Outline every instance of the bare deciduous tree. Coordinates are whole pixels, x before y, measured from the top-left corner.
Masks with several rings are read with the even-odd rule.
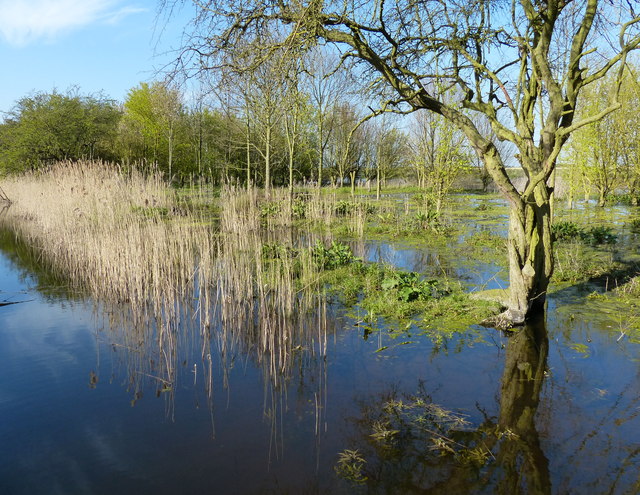
[[[601,118],[619,107],[617,96],[626,56],[640,44],[636,3],[629,0],[615,2],[600,0],[515,0],[508,2],[485,0],[402,0],[369,2],[300,0],[274,2],[270,0],[214,0],[196,2],[197,18],[178,65],[188,67],[189,53],[208,68],[222,64],[218,52],[236,44],[259,40],[268,32],[281,32],[277,43],[255,44],[258,60],[268,60],[276,48],[294,53],[311,48],[320,40],[341,49],[342,59],[356,61],[352,70],[381,96],[383,110],[394,108],[406,111],[426,109],[442,116],[462,131],[511,207],[508,248],[509,256],[510,290],[509,312],[504,317],[518,323],[533,313],[542,312],[553,267],[550,200],[553,190],[547,183],[554,170],[558,156],[573,130]],[[575,112],[582,88],[616,70],[609,105],[598,114],[579,121]],[[528,179],[524,190],[519,192],[506,174],[505,162],[493,138],[477,128],[469,113],[478,113],[487,118],[497,139],[513,142],[518,151],[517,157]],[[446,97],[455,86],[457,98],[452,101]]]

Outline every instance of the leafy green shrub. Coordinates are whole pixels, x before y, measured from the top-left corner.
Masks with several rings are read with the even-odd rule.
[[[439,282],[436,280],[421,280],[420,275],[415,272],[402,272],[398,271],[391,274],[381,282],[381,288],[385,291],[396,290],[398,301],[408,302],[420,299],[427,300],[439,296]]]
[[[260,208],[261,214],[261,218],[271,218],[276,216],[281,210],[281,205],[277,202],[267,202],[262,204]]]
[[[426,230],[430,228],[436,228],[439,223],[440,214],[435,210],[430,210],[427,212],[419,212],[414,215],[411,222],[411,226],[416,230]]]
[[[343,216],[352,213],[356,209],[358,205],[356,203],[344,200],[339,200],[335,205],[334,210],[335,214],[339,216]]]
[[[575,222],[567,221],[563,221],[557,223],[552,226],[552,232],[556,240],[561,241],[568,241],[578,239],[583,241],[592,245],[613,244],[617,242],[617,235],[614,234],[612,228],[604,226],[596,226],[586,230],[578,226]]]
[[[335,203],[334,210],[335,215],[340,216],[345,216],[350,214],[359,210],[367,214],[374,214],[377,210],[376,206],[369,204],[365,203],[361,203],[343,200],[340,200]]]
[[[276,242],[274,243],[264,243],[262,246],[262,256],[264,260],[273,259],[297,258],[298,253],[296,250],[288,246]]]
[[[307,205],[305,201],[301,198],[295,198],[292,204],[292,217],[300,219],[305,218],[306,214]]]
[[[333,241],[330,247],[326,248],[322,242],[318,241],[312,249],[312,256],[317,265],[324,269],[330,270],[351,263],[356,260],[351,249],[348,245]]]
[[[572,240],[578,238],[582,238],[584,235],[584,230],[578,226],[575,222],[567,221],[563,221],[552,224],[552,233],[555,239],[561,241]]]
[[[606,204],[611,205],[625,205],[630,206],[638,204],[638,199],[637,195],[635,195],[628,193],[621,194],[610,194],[606,199]]]
[[[617,241],[617,235],[615,235],[610,227],[601,226],[593,227],[584,233],[583,238],[589,242],[593,245],[606,244],[615,244]]]

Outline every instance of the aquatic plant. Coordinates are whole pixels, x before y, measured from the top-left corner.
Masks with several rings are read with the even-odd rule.
[[[594,245],[609,244],[613,244],[617,242],[617,235],[613,233],[613,228],[606,226],[596,226],[586,229],[571,221],[560,221],[552,225],[552,232],[556,240],[561,241],[566,241],[579,240]]]
[[[202,348],[203,370],[211,369],[208,347],[215,344],[226,350],[220,353],[223,367],[231,365],[235,348],[245,348],[265,369],[265,379],[272,390],[289,377],[297,348],[306,348],[313,355],[324,355],[326,343],[326,305],[317,284],[319,269],[306,249],[299,255],[292,236],[279,236],[275,230],[264,230],[270,225],[290,225],[292,216],[281,208],[271,208],[267,219],[261,217],[263,200],[257,190],[226,187],[220,192],[220,211],[214,227],[210,216],[212,208],[193,207],[213,201],[211,192],[195,188],[187,193],[178,194],[157,175],[147,175],[105,163],[81,162],[59,164],[44,172],[5,179],[3,186],[12,191],[15,202],[2,218],[2,222],[35,251],[40,259],[62,276],[74,290],[89,293],[106,307],[119,308],[112,313],[122,313],[121,320],[105,323],[105,328],[128,329],[110,335],[121,348],[146,356],[146,361],[133,360],[131,375],[156,382],[163,395],[175,388],[178,342],[190,334]],[[274,191],[270,200],[283,205],[279,191]],[[310,234],[306,236],[311,244],[316,238]],[[137,384],[132,391],[136,394],[141,390]]]
[[[318,241],[312,249],[312,257],[319,267],[330,270],[346,265],[356,260],[350,247],[345,244],[333,241],[328,249],[321,241]]]
[[[347,481],[356,484],[378,485],[395,482],[395,492],[411,492],[410,487],[420,486],[428,479],[422,471],[438,467],[438,460],[448,457],[462,465],[482,466],[491,454],[489,447],[482,442],[482,434],[472,433],[471,423],[465,415],[444,408],[435,402],[421,389],[418,394],[398,397],[394,392],[362,407],[361,416],[354,420],[362,435],[362,445],[342,451],[335,466],[336,473]],[[397,479],[400,473],[410,476],[404,479]]]
[[[594,226],[586,231],[583,236],[584,239],[594,245],[605,244],[615,244],[617,241],[617,235],[613,233],[613,229],[611,227],[603,226]]]
[[[353,450],[346,449],[338,454],[338,460],[334,468],[337,474],[345,480],[358,484],[363,484],[367,481],[367,477],[363,473],[366,462],[357,449]]]
[[[291,211],[293,218],[297,219],[301,219],[305,218],[307,209],[307,205],[305,200],[301,197],[295,197],[291,205]]]
[[[386,291],[395,290],[398,299],[405,302],[409,302],[418,299],[427,300],[442,294],[438,289],[440,285],[439,281],[434,279],[430,280],[423,280],[417,272],[407,272],[397,271],[392,273],[389,277],[384,279],[380,284],[382,289]]]
[[[552,227],[552,233],[558,241],[568,240],[580,238],[584,235],[584,230],[578,226],[575,222],[567,221],[561,221],[553,224]]]
[[[630,229],[634,232],[639,232],[640,230],[640,218],[634,218],[630,223]]]
[[[556,264],[555,271],[553,277],[554,282],[580,282],[595,278],[618,271],[622,266],[620,262],[615,259],[614,253],[607,249],[599,248],[579,242],[571,242],[569,243],[558,243],[555,248]]]

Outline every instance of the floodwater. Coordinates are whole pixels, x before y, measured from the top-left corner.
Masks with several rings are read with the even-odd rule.
[[[385,325],[364,334],[356,312],[333,306],[326,307],[326,339],[313,333],[313,324],[287,370],[275,370],[261,359],[260,347],[235,335],[233,342],[212,332],[204,354],[199,335],[191,335],[188,324],[177,342],[175,380],[170,388],[153,371],[158,354],[142,341],[133,346],[125,307],[106,307],[82,294],[72,294],[5,231],[0,237],[0,301],[18,303],[0,306],[0,494],[115,493],[563,493],[640,493],[640,346],[623,334],[626,314],[596,310],[585,301],[585,290],[566,288],[550,296],[546,321],[536,322],[512,337],[478,325],[450,338],[434,339],[410,329],[399,337]],[[451,260],[401,244],[369,243],[362,247],[363,255],[415,270],[421,265],[451,266]],[[499,268],[478,264],[456,273],[474,286],[502,283]],[[339,454],[357,450],[365,461],[359,482],[338,475]],[[464,418],[464,425],[446,429],[425,402]],[[455,455],[443,455],[433,448],[436,428],[454,440]],[[386,440],[379,435],[381,428],[392,432]],[[466,454],[473,451],[485,453],[478,459]]]

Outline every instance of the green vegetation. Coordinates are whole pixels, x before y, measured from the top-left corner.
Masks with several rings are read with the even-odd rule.
[[[402,271],[388,265],[373,263],[363,263],[357,259],[325,274],[323,280],[328,284],[331,294],[339,299],[343,304],[357,306],[358,310],[364,312],[361,325],[365,331],[365,336],[372,332],[383,322],[378,319],[386,320],[393,336],[410,335],[414,331],[423,334],[427,334],[439,341],[444,334],[449,336],[458,331],[466,331],[470,325],[477,324],[495,314],[502,306],[494,303],[472,299],[459,282],[433,278],[426,279],[418,273]]]
[[[296,4],[272,4],[260,0],[248,4],[235,0],[223,0],[212,7],[206,3],[198,6],[181,50],[181,56],[199,66],[205,61],[224,75],[236,75],[245,96],[260,88],[259,106],[266,117],[264,157],[267,195],[270,187],[272,129],[279,117],[272,102],[290,93],[289,89],[316,66],[323,67],[322,76],[350,77],[366,95],[368,111],[361,115],[348,100],[335,105],[333,113],[342,124],[334,128],[335,144],[326,148],[319,125],[317,186],[321,186],[325,150],[337,169],[331,183],[354,185],[368,148],[361,146],[369,119],[392,112],[414,114],[413,136],[408,141],[418,171],[417,182],[429,193],[423,214],[441,213],[443,199],[459,171],[476,166],[473,154],[483,163],[486,174],[480,177],[484,190],[488,174],[510,205],[508,242],[510,299],[506,317],[516,324],[545,311],[545,301],[554,268],[551,226],[557,162],[572,134],[593,131],[600,141],[614,144],[617,130],[605,120],[621,106],[619,97],[635,93],[636,78],[629,55],[640,47],[639,19],[631,6],[594,0],[580,5],[515,2],[496,5],[470,1],[449,6],[436,2],[431,9],[416,9],[414,3],[402,1],[389,9],[377,4],[354,5],[329,2],[318,5]],[[621,163],[619,150],[609,154],[611,147],[595,150],[591,157],[599,176],[605,176],[608,190],[616,175],[601,169]],[[585,55],[599,49],[599,40],[614,35],[620,42],[597,61]],[[512,156],[517,160],[526,177],[522,185],[507,173]],[[323,45],[336,46],[353,64],[343,64],[344,58],[332,62]],[[603,197],[601,184],[583,174]],[[603,18],[610,22],[604,30],[595,20]],[[502,52],[498,59],[486,55],[493,49]],[[578,146],[580,152],[591,154],[590,145]],[[633,162],[633,145],[623,152]],[[558,49],[567,55],[559,59],[553,55]],[[375,167],[379,183],[381,166]]]
[[[538,320],[551,293],[560,304],[567,293],[578,294],[584,316],[603,319],[616,337],[640,343],[640,255],[636,252],[640,222],[635,207],[640,196],[639,77],[631,54],[640,48],[640,19],[632,2],[484,1],[384,2],[287,2],[222,0],[195,2],[194,17],[183,33],[179,64],[188,80],[195,66],[203,88],[188,104],[178,87],[162,82],[140,83],[120,103],[99,95],[40,93],[20,99],[0,124],[0,243],[16,237],[29,251],[28,261],[43,260],[74,292],[91,294],[101,304],[126,307],[125,348],[151,344],[153,358],[141,352],[137,372],[158,381],[157,394],[173,394],[180,367],[176,350],[183,324],[198,330],[191,342],[208,362],[207,397],[214,393],[210,345],[219,345],[221,359],[232,363],[239,347],[251,354],[267,379],[265,391],[276,392],[304,368],[301,357],[327,362],[328,315],[338,306],[352,330],[376,348],[375,358],[391,359],[394,349],[430,338],[434,354],[456,333],[456,343],[486,339],[485,325],[500,330],[522,327],[495,343],[499,353],[506,347],[498,411],[479,410],[475,426],[464,415],[436,405],[422,388],[415,395],[388,394],[364,405],[356,423],[362,434],[338,455],[334,471],[349,482],[383,492],[422,492],[427,479],[451,492],[492,491],[485,480],[535,493],[549,487],[549,461],[542,451],[535,418],[546,374],[549,345],[546,327]],[[588,360],[596,354],[588,342],[566,340],[570,355]],[[405,246],[421,247],[415,259],[398,261],[393,256]],[[500,196],[467,194],[473,187],[486,193],[492,181]],[[322,404],[316,393],[316,432],[320,430]],[[605,205],[626,204],[617,218]],[[165,0],[160,5],[172,12],[180,0]],[[313,376],[325,388],[326,373]],[[276,424],[278,415],[264,414]]]
[[[565,3],[547,12],[545,6],[520,1],[495,6],[465,1],[450,8],[416,10],[410,2],[395,9],[339,7],[330,2],[310,9],[302,5],[272,5],[224,0],[212,8],[207,2],[197,5],[182,42],[178,76],[193,77],[190,67],[213,67],[198,74],[202,85],[188,104],[177,86],[157,81],[133,87],[120,104],[98,95],[43,93],[21,99],[0,125],[0,174],[45,168],[60,160],[100,159],[116,161],[145,173],[159,172],[174,186],[192,182],[260,186],[268,197],[273,187],[288,186],[290,203],[297,185],[348,187],[352,197],[361,185],[379,200],[392,179],[417,184],[423,200],[416,206],[409,230],[446,230],[443,213],[451,192],[474,176],[475,188],[486,191],[491,180],[511,208],[507,250],[512,314],[522,317],[542,310],[553,268],[552,197],[561,183],[571,205],[580,191],[586,199],[595,191],[601,207],[614,195],[631,204],[637,204],[640,177],[634,108],[638,99],[638,77],[630,55],[640,47],[639,19],[628,5],[595,1],[573,9]],[[596,62],[584,55],[598,49],[599,36],[612,36],[622,42]],[[611,232],[592,230],[584,233],[593,244],[613,243]],[[336,207],[344,216],[369,215],[346,201]],[[352,66],[323,47],[327,44],[346,50]],[[561,63],[550,56],[550,46],[569,47]],[[505,50],[506,66],[485,55],[491,50]],[[391,117],[392,113],[411,114],[411,126]],[[600,17],[612,23],[591,36]],[[362,236],[364,223],[345,233]],[[263,218],[280,214],[266,207]],[[171,17],[172,1],[162,2]],[[557,160],[566,160],[567,165],[556,169]],[[496,25],[496,17],[513,21]],[[559,29],[567,21],[576,29]],[[368,92],[366,99],[352,96]],[[305,213],[298,207],[297,219]]]
[[[118,159],[118,155],[114,151],[120,112],[116,103],[102,95],[81,95],[74,89],[65,94],[54,92],[50,94],[40,93],[20,99],[13,110],[8,113],[0,127],[0,172],[19,172],[52,165],[61,160],[78,160],[84,157],[108,160]]]
[[[553,224],[552,231],[557,241],[581,240],[592,245],[613,244],[617,243],[617,235],[614,234],[612,228],[607,226],[596,226],[586,229],[579,227],[576,223],[568,221],[564,221]]]
[[[326,248],[322,242],[318,241],[312,249],[312,256],[317,265],[322,269],[334,269],[351,263],[356,260],[350,248],[346,245],[333,241],[330,247]]]

